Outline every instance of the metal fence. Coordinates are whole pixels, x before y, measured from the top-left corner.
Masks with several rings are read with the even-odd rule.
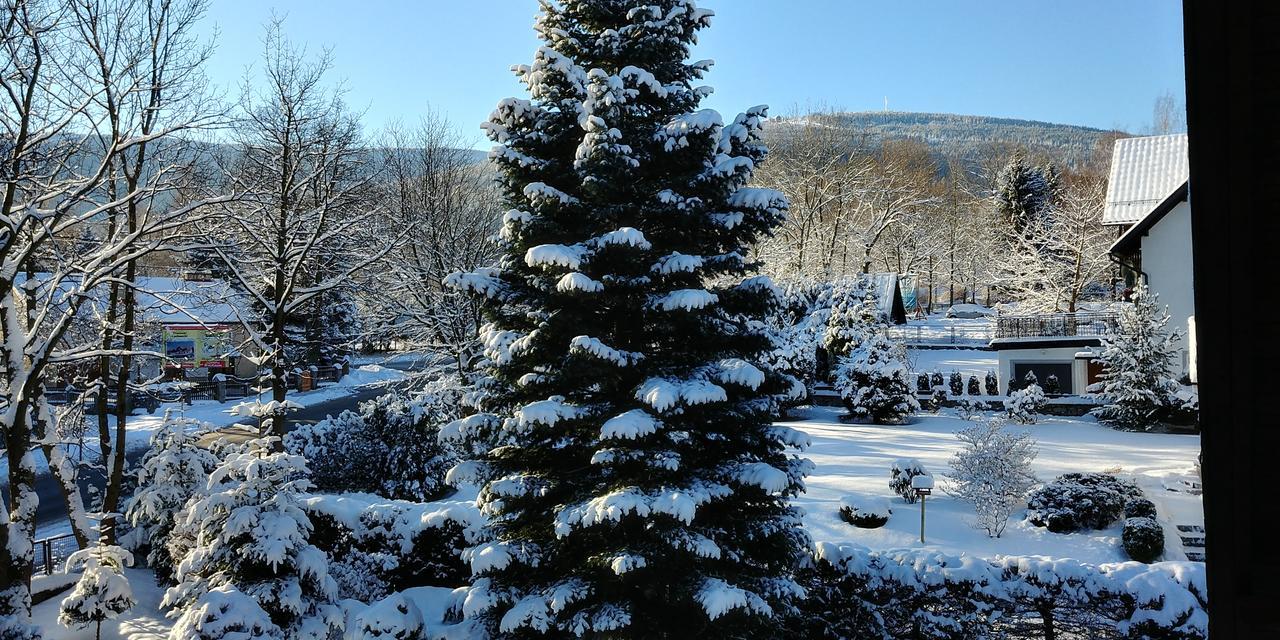
[[[223,374],[208,380],[196,380],[174,385],[159,387],[141,387],[131,390],[129,401],[131,407],[142,407],[154,412],[160,404],[174,402],[189,404],[197,400],[214,400],[222,402],[244,398],[256,394],[261,386],[257,378],[243,378]],[[321,383],[336,383],[350,370],[343,366],[311,366],[286,373],[286,383],[289,388],[299,391],[302,387],[304,374],[310,378],[309,388],[314,388]],[[51,404],[60,405],[83,402],[87,413],[94,413],[97,409],[97,392],[86,393],[85,389],[70,386],[60,389],[46,389],[45,394]],[[119,397],[113,380],[107,382],[107,409],[114,412]]]
[[[59,572],[68,557],[80,548],[73,533],[69,532],[34,540],[34,571],[48,575]],[[100,538],[110,535],[113,531],[115,526],[115,519],[110,519],[99,524],[96,528]]]
[[[1080,336],[1090,337],[1107,335],[1116,331],[1118,327],[1118,314],[1110,313],[1056,313],[1046,314],[997,316],[995,338],[1075,337]]]
[[[993,328],[989,325],[951,325],[947,326],[935,325],[897,325],[888,328],[888,336],[892,339],[910,344],[918,344],[925,345],[934,344],[985,345],[993,338]]]

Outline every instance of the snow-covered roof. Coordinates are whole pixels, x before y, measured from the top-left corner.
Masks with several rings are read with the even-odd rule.
[[[1121,225],[1136,223],[1188,180],[1187,134],[1167,135],[1118,139],[1115,143],[1109,176],[1107,196],[1102,221],[1103,225]]]
[[[163,324],[234,324],[250,315],[246,299],[237,293],[224,281],[195,282],[174,277],[138,276],[135,301],[142,321]],[[93,292],[94,302],[85,307],[86,311],[94,307],[105,308],[107,288],[104,284]],[[63,276],[58,281],[58,295],[63,295],[79,284],[75,276]],[[49,272],[36,273],[36,279],[46,291],[53,277]],[[18,274],[16,281],[19,285],[25,282],[25,274]]]

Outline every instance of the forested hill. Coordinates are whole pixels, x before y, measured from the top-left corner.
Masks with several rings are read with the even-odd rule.
[[[781,133],[787,126],[796,126],[815,119],[848,127],[856,137],[865,136],[866,144],[874,146],[887,139],[915,139],[926,143],[942,156],[957,157],[970,164],[982,164],[985,157],[1006,147],[1023,147],[1035,155],[1043,154],[1067,166],[1077,166],[1088,161],[1094,153],[1100,140],[1117,137],[1117,132],[1080,126],[1007,118],[971,115],[882,111],[867,111],[774,119],[776,133]]]

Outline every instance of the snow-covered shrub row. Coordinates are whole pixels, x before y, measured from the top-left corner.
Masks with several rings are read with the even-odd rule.
[[[917,497],[911,485],[912,478],[920,475],[933,476],[918,459],[911,458],[893,460],[890,469],[891,479],[888,487],[895,493],[902,497],[905,502],[912,504],[916,501]]]
[[[455,378],[445,378],[430,384],[426,389],[412,397],[391,393],[363,403],[359,413],[348,411],[312,425],[303,425],[285,436],[285,449],[307,459],[313,472],[312,481],[320,491],[350,491],[372,493],[393,499],[428,501],[445,496],[450,489],[444,480],[447,472],[456,462],[455,456],[437,437],[441,426],[459,418],[462,384]]]
[[[344,596],[368,603],[400,590],[420,586],[456,586],[466,582],[471,572],[462,558],[462,550],[480,540],[483,518],[473,502],[468,500],[419,503],[386,499],[372,494],[349,493],[341,495],[313,494],[301,498],[301,505],[313,524],[312,543],[331,554],[331,572]]]
[[[1039,385],[1033,383],[1027,386],[1012,392],[1003,404],[1004,408],[1009,419],[1022,424],[1034,424],[1037,420],[1037,415],[1042,409],[1045,403],[1045,394]]]
[[[1162,556],[1164,551],[1164,535],[1163,528],[1153,517],[1139,516],[1126,518],[1122,532],[1122,544],[1125,551],[1131,559],[1139,562],[1148,563],[1154,562]]]
[[[1087,564],[1068,559],[1047,559],[1040,557],[1002,557],[994,561],[924,550],[874,551],[852,543],[817,543],[815,557],[805,583],[808,596],[791,619],[789,631],[798,638],[1050,638],[1073,637],[1104,638],[1207,638],[1207,593],[1203,563],[1184,562]]]
[[[850,494],[841,498],[839,512],[841,519],[859,528],[877,528],[886,524],[892,512],[888,499],[878,496],[870,496],[858,494]]]
[[[1122,516],[1126,503],[1131,500],[1144,497],[1141,491],[1133,482],[1102,473],[1069,473],[1061,476],[1032,493],[1028,501],[1028,521],[1037,526],[1043,526],[1056,533],[1068,533],[1083,529],[1102,529],[1108,527]]]

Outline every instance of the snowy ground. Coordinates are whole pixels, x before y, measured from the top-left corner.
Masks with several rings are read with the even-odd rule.
[[[966,382],[970,375],[977,376],[980,381],[985,379],[986,372],[998,370],[997,352],[974,349],[934,349],[908,348],[908,360],[911,372],[922,373],[937,371],[946,377],[953,371],[959,371],[964,375]]]
[[[854,425],[839,422],[840,407],[812,407],[805,420],[784,423],[808,433],[814,443],[806,455],[817,467],[806,480],[807,492],[795,500],[806,512],[805,524],[816,541],[850,541],[876,549],[927,547],[949,552],[991,557],[999,555],[1042,555],[1098,563],[1128,560],[1120,546],[1120,527],[1087,533],[1055,534],[1024,522],[1024,511],[1016,512],[1002,538],[992,539],[970,525],[972,508],[937,489],[928,500],[926,510],[926,546],[919,543],[919,505],[906,504],[888,489],[889,467],[895,458],[918,458],[944,485],[949,459],[959,446],[953,434],[967,425],[957,416],[920,414],[913,424],[902,426]],[[1038,441],[1039,453],[1033,468],[1042,482],[1068,472],[1107,472],[1133,478],[1155,504],[1166,530],[1166,560],[1185,560],[1174,532],[1173,524],[1204,524],[1200,497],[1166,490],[1191,473],[1200,448],[1199,436],[1121,432],[1097,424],[1092,418],[1042,418],[1039,424],[1023,426]],[[888,523],[881,529],[859,529],[838,519],[839,498],[851,492],[891,498],[893,513]]]
[[[238,420],[228,412],[231,408],[243,402],[253,402],[260,398],[264,402],[270,401],[269,391],[257,395],[221,403],[214,400],[198,400],[189,405],[178,403],[162,403],[155,413],[136,412],[127,423],[126,451],[144,450],[149,444],[151,436],[162,426],[166,410],[177,416],[181,416],[209,423],[217,427],[229,426]],[[378,365],[371,364],[357,367],[336,383],[326,385],[310,392],[289,394],[289,399],[305,407],[335,399],[351,393],[352,388],[378,384],[385,384],[407,378],[407,373]],[[7,485],[8,461],[0,458],[0,484]],[[35,455],[37,473],[47,473],[45,458],[41,455]],[[86,447],[85,456],[95,456],[98,449]],[[112,430],[115,423],[114,417],[109,417]],[[86,436],[86,445],[90,445],[91,436]],[[96,416],[87,416],[86,420],[95,420]],[[73,446],[71,456],[77,454]]]
[[[948,496],[944,490],[950,457],[958,448],[954,433],[969,424],[954,415],[919,414],[912,424],[901,426],[853,425],[839,421],[841,408],[813,407],[804,410],[804,419],[783,423],[808,433],[814,443],[805,455],[816,464],[807,481],[807,492],[794,500],[805,512],[804,523],[815,541],[852,542],[876,549],[923,548],[988,557],[1003,555],[1035,555],[1075,559],[1092,564],[1127,560],[1120,546],[1120,527],[1094,532],[1058,535],[1025,523],[1023,511],[1016,512],[1003,537],[995,540],[970,525],[972,513],[968,505]],[[1039,455],[1033,467],[1042,482],[1071,471],[1110,472],[1135,479],[1156,506],[1166,530],[1166,557],[1169,561],[1186,559],[1173,532],[1173,524],[1204,524],[1200,497],[1166,490],[1191,473],[1200,445],[1199,436],[1119,432],[1100,425],[1090,418],[1043,418],[1039,424],[1016,427],[1030,431],[1038,442]],[[121,621],[103,624],[104,640],[164,638],[171,622],[156,610],[162,594],[146,570],[130,570],[129,577],[139,604]],[[938,478],[940,487],[926,502],[926,545],[919,544],[919,505],[907,505],[888,490],[889,463],[904,456],[919,459]],[[838,519],[839,498],[853,492],[890,499],[893,511],[888,523],[881,529],[858,529]],[[67,631],[56,624],[59,595],[35,608],[36,622],[44,628],[47,640],[92,638],[92,630]],[[449,590],[426,588],[405,593],[436,621]]]

